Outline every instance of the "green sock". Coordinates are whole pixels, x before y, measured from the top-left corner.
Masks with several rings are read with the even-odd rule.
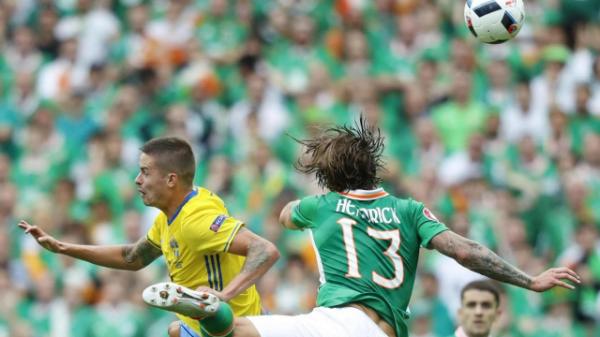
[[[219,308],[215,314],[200,320],[200,324],[203,335],[211,337],[233,337],[233,322],[234,316],[231,308],[226,302],[220,302]]]

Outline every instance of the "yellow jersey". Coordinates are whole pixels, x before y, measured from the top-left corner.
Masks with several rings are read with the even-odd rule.
[[[162,212],[156,218],[147,235],[147,240],[161,250],[166,261],[171,281],[191,289],[201,286],[207,286],[218,291],[222,289],[240,272],[246,257],[228,253],[229,246],[239,230],[244,224],[240,221],[230,216],[221,199],[215,194],[206,189],[198,187],[188,194],[176,212],[170,219]],[[259,315],[261,311],[260,297],[254,285],[243,292],[228,302],[233,310],[236,316]],[[200,327],[198,321],[181,315],[177,315],[183,322],[200,334]]]

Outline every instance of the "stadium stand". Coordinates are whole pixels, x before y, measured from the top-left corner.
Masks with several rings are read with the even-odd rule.
[[[462,21],[462,0],[272,0],[4,0],[0,2],[0,322],[0,337],[128,337],[163,336],[173,316],[145,306],[140,296],[144,287],[167,277],[162,263],[155,263],[138,273],[115,272],[45,252],[17,228],[18,219],[27,219],[69,242],[104,244],[131,242],[145,234],[157,211],[143,206],[135,188],[139,145],[154,136],[175,135],[192,142],[198,161],[197,183],[221,195],[236,218],[244,219],[252,230],[277,244],[284,256],[258,285],[266,305],[271,312],[290,314],[308,311],[314,304],[318,278],[311,246],[305,233],[285,233],[277,223],[279,211],[288,200],[320,191],[314,181],[293,171],[293,164],[299,149],[290,136],[301,138],[312,134],[318,126],[353,122],[361,114],[381,127],[387,142],[387,169],[383,186],[392,193],[424,201],[451,229],[483,243],[532,275],[551,265],[569,265],[581,275],[584,283],[575,291],[557,290],[543,295],[505,286],[502,298],[503,313],[493,335],[529,337],[600,336],[600,2],[596,0],[526,0],[527,21],[516,40],[500,45],[484,45],[473,39]],[[441,337],[453,334],[462,286],[480,277],[437,253],[424,252],[412,302],[411,337]]]

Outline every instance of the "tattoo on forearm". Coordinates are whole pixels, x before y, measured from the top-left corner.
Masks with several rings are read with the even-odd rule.
[[[126,263],[131,264],[135,264],[139,263],[143,266],[147,266],[149,264],[161,255],[161,251],[157,248],[153,246],[144,238],[141,238],[137,243],[129,245],[123,247],[122,252],[122,256]]]
[[[265,246],[262,242],[258,241],[251,243],[248,249],[248,255],[246,256],[246,260],[241,272],[254,272],[262,266],[269,261],[269,253],[266,251]]]
[[[467,241],[470,254],[468,256],[462,263],[465,267],[496,280],[513,284],[521,287],[528,288],[532,281],[528,275],[513,266],[490,250],[490,249],[472,241]]]
[[[528,288],[532,282],[531,277],[510,264],[486,247],[478,243],[449,232],[437,245],[436,249],[446,255],[454,258],[462,265],[472,270],[496,280],[513,284],[521,287]]]

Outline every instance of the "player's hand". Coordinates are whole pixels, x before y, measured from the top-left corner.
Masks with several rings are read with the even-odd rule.
[[[226,297],[220,292],[209,287],[204,286],[200,286],[194,291],[202,293],[207,292],[205,293],[210,293],[216,296],[221,300],[226,302],[226,301],[230,300],[228,298],[224,298]]]
[[[41,246],[46,249],[52,252],[59,253],[61,249],[61,242],[57,240],[53,237],[48,234],[40,228],[34,225],[32,225],[23,220],[18,223],[18,226],[24,230],[26,234],[32,235]]]
[[[557,268],[552,268],[545,271],[537,276],[533,278],[530,289],[537,292],[542,292],[551,289],[556,286],[562,287],[568,289],[575,289],[575,286],[571,285],[563,280],[567,280],[577,284],[581,283],[579,275],[569,268],[565,267],[561,267]]]

